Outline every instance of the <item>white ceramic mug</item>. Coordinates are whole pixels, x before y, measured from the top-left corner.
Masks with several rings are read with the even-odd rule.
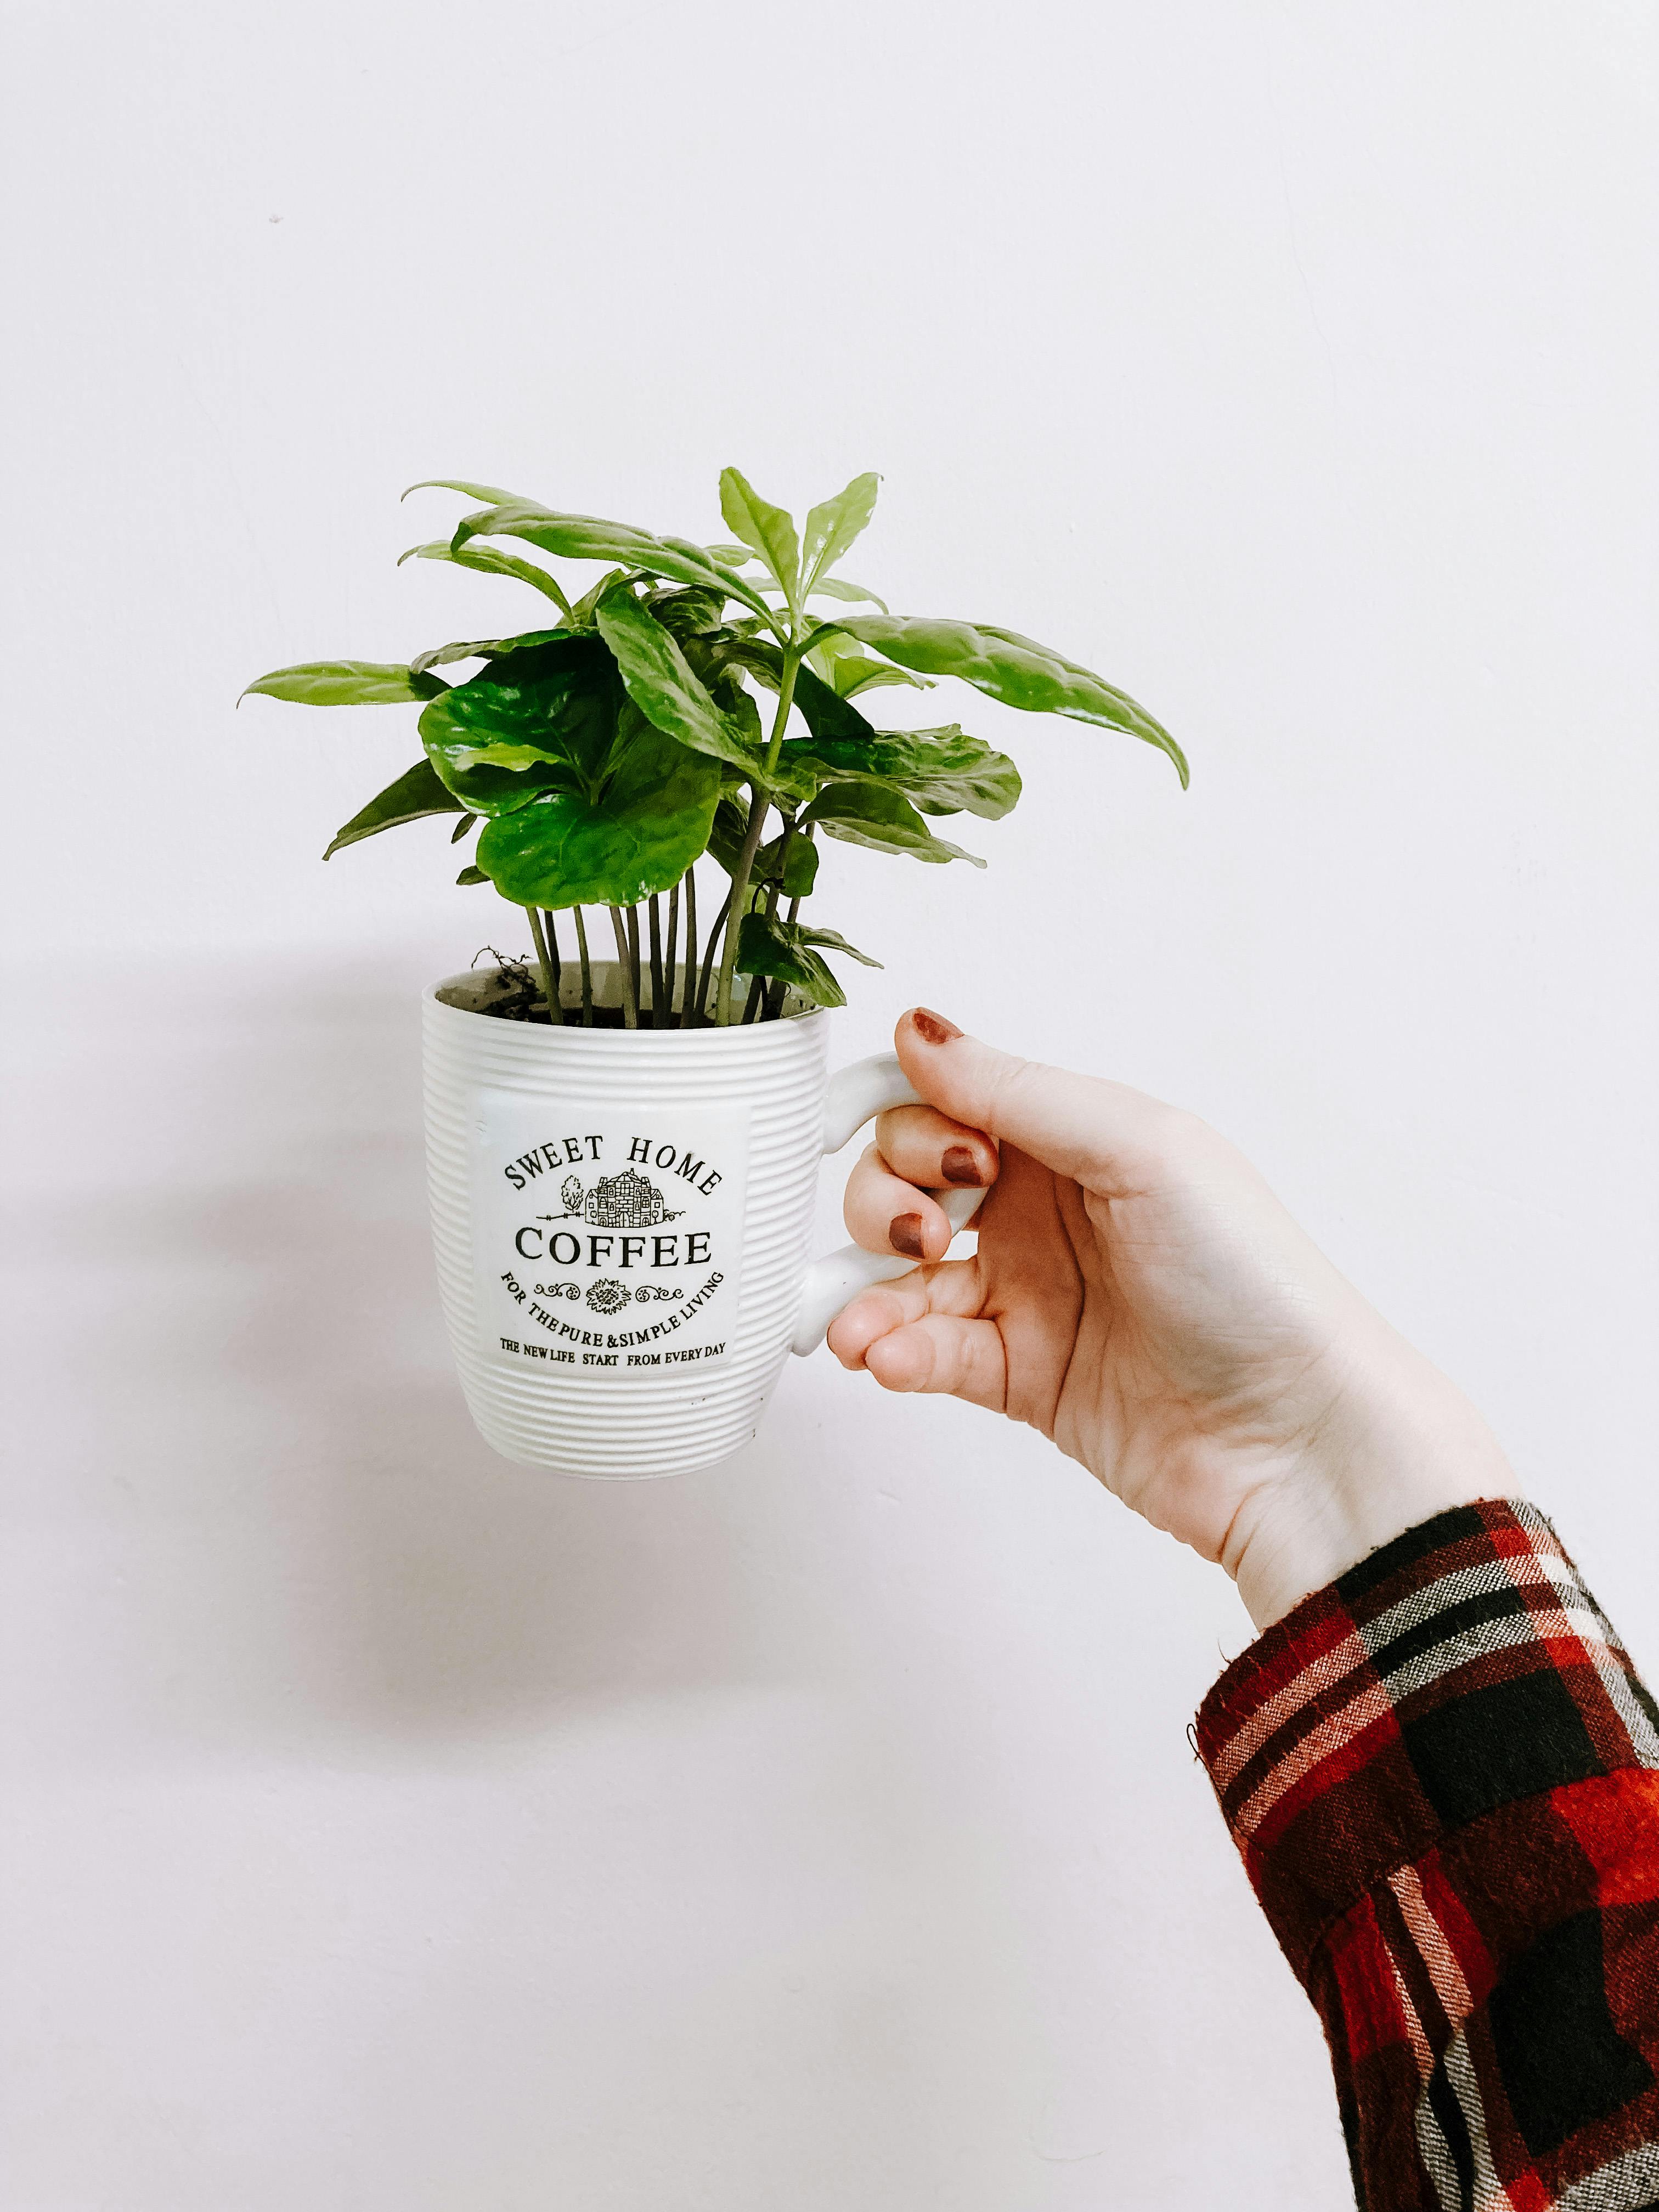
[[[426,1126],[433,1227],[441,1292],[462,1387],[479,1432],[507,1458],[584,1477],[650,1477],[687,1472],[725,1459],[752,1437],[789,1350],[811,1352],[841,1306],[862,1286],[908,1273],[915,1262],[848,1248],[808,1267],[817,1162],[877,1113],[917,1098],[890,1053],[828,1074],[828,1013],[799,1006],[767,1024],[689,1030],[582,1027],[569,1019],[575,978],[565,972],[566,1025],[529,1024],[477,1012],[502,988],[498,969],[446,978],[424,1000]],[[617,1006],[621,973],[614,962],[593,964],[594,1003]],[[954,1226],[969,1219],[983,1193],[967,1189],[940,1197]]]

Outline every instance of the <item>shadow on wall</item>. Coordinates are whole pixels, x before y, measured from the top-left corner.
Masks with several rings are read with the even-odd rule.
[[[116,1036],[52,1029],[39,1060],[55,1063],[47,1149],[67,1148],[76,1171],[44,1177],[24,1231],[27,1280],[55,1283],[35,1374],[45,1388],[37,1441],[50,1517],[94,1518],[121,1553],[122,1594],[100,1623],[131,1732],[297,1745],[318,1734],[537,1732],[574,1707],[796,1675],[801,1656],[801,1580],[769,1540],[789,1492],[775,1478],[776,1434],[719,1471],[665,1483],[580,1483],[503,1462],[473,1432],[448,1362],[426,1231],[416,994],[397,979],[283,967],[209,974],[186,1002],[141,984],[117,998]],[[120,1066],[119,1145],[111,1146],[110,1066]]]

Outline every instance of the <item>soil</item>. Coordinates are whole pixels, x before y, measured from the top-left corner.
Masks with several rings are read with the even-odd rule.
[[[493,976],[487,971],[478,976],[480,988],[489,994],[483,1002],[462,1009],[498,1019],[551,1026],[538,975],[522,962],[496,955],[498,967]],[[567,996],[574,980],[568,969],[561,984],[566,1026],[588,1026],[613,1031],[627,1027],[621,1007],[596,1006],[592,1010],[592,1022],[584,1024],[579,1003],[573,1007]],[[790,1014],[799,1010],[793,1005],[787,1005]],[[644,1026],[649,1028],[648,1008]],[[696,1026],[711,1026],[706,1019]]]

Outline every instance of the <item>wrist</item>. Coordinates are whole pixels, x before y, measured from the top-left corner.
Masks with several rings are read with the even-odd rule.
[[[1411,1527],[1449,1507],[1516,1494],[1515,1475],[1491,1430],[1461,1391],[1411,1347],[1387,1331],[1386,1340],[1359,1347],[1341,1362],[1342,1375],[1313,1436],[1255,1491],[1237,1517],[1222,1557],[1259,1632]]]

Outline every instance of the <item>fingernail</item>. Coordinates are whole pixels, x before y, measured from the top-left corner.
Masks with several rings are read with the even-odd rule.
[[[953,1145],[945,1151],[942,1160],[942,1170],[945,1181],[952,1185],[968,1187],[977,1185],[985,1180],[984,1172],[974,1152],[964,1145]]]
[[[916,1259],[923,1258],[922,1231],[923,1221],[920,1212],[907,1212],[896,1217],[890,1224],[889,1241],[895,1252]]]
[[[959,1028],[944,1018],[922,1006],[911,1010],[910,1018],[914,1028],[925,1042],[936,1045],[942,1045],[961,1037],[963,1033]]]

